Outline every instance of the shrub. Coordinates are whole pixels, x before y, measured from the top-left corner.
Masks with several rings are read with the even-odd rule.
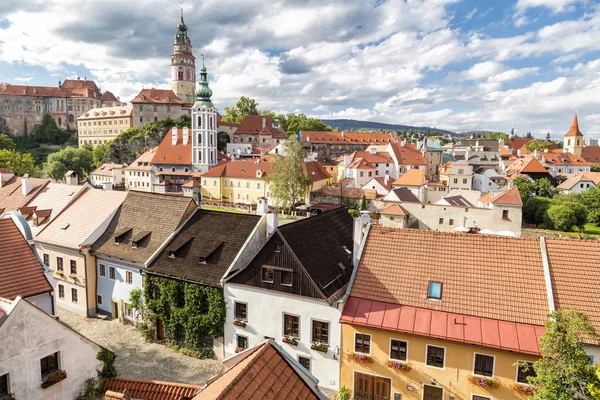
[[[552,229],[563,231],[571,231],[572,227],[576,224],[577,220],[574,210],[568,206],[563,204],[557,204],[549,207],[547,211],[544,216],[544,223]]]

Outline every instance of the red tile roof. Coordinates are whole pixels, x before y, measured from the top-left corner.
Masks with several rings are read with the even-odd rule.
[[[183,105],[183,103],[176,95],[172,90],[157,89],[151,88],[153,89],[143,89],[138,94],[130,103],[139,103],[164,104]]]
[[[301,141],[316,144],[381,144],[394,143],[396,142],[396,138],[390,134],[362,132],[336,132],[314,131],[301,131],[300,133]]]
[[[282,349],[268,341],[262,344],[237,355],[228,361],[239,361],[228,368],[224,365],[224,371],[218,376],[199,394],[193,400],[233,400],[244,399],[277,400],[321,400],[325,398],[316,387],[315,383],[299,365],[291,361],[290,356],[284,355]]]
[[[585,160],[590,163],[600,163],[600,146],[584,146],[582,149],[582,153],[581,157]]]
[[[216,166],[202,175],[202,177],[222,177],[235,178],[258,179],[264,179],[272,173],[271,163],[270,162],[254,159],[250,159],[248,160],[233,160]],[[257,177],[257,171],[261,170],[261,177]]]
[[[394,186],[423,186],[425,183],[425,171],[420,169],[410,169],[396,180],[393,183]]]
[[[402,207],[398,204],[397,203],[393,203],[393,204],[389,206],[380,212],[380,214],[385,215],[395,215],[406,216],[410,214]]]
[[[427,165],[427,164],[422,154],[412,145],[407,145],[403,146],[398,143],[392,143],[391,146],[393,152],[397,160],[399,165]]]
[[[573,118],[571,126],[569,130],[565,133],[564,137],[574,137],[578,136],[583,137],[583,135],[579,129],[578,122],[578,118],[576,113]]]
[[[350,294],[360,298],[457,314],[535,325],[544,325],[549,311],[539,239],[521,239],[487,235],[473,235],[409,229],[392,229],[374,225],[370,230]],[[443,297],[441,301],[427,300],[428,281],[443,282]],[[522,279],[525,271],[528,279]]]
[[[332,177],[325,169],[322,164],[318,161],[310,161],[304,163],[304,174],[309,173],[313,182],[315,182],[327,179],[331,179]]]
[[[356,151],[351,154],[351,161],[357,158],[361,158],[371,163],[392,163],[393,161],[392,157],[386,152],[377,152],[374,154],[369,151]]]
[[[511,180],[515,178],[520,175],[535,174],[549,174],[548,170],[536,159],[532,157],[522,158],[516,160],[506,168],[505,172],[508,179]]]
[[[434,338],[454,341],[528,354],[539,355],[539,339],[546,329],[541,326],[502,321],[407,306],[362,299],[350,296],[345,305],[339,322],[376,328]]]
[[[0,189],[0,208],[7,210],[16,210],[27,204],[40,193],[41,190],[48,185],[52,181],[49,179],[43,179],[31,178],[33,182],[33,188],[27,195],[23,196],[21,187],[22,177],[12,177],[9,181],[5,182]]]
[[[183,129],[172,128],[165,136],[160,145],[156,148],[155,153],[152,159],[152,164],[186,165],[192,165],[192,130],[188,128],[188,143],[184,146],[183,139]],[[177,141],[175,146],[172,145],[172,140],[174,129],[177,129]]]
[[[245,134],[246,135],[271,135],[275,138],[281,138],[286,139],[289,137],[281,127],[277,128],[273,126],[272,116],[252,115],[247,115],[243,120],[236,131],[235,135]],[[263,119],[264,121],[264,128],[263,125]]]
[[[514,186],[500,193],[489,192],[478,200],[483,203],[488,202],[499,205],[521,205],[523,204],[516,186]]]
[[[113,378],[105,383],[104,390],[113,392],[122,393],[127,389],[126,393],[130,396],[137,399],[152,400],[185,400],[190,399],[196,395],[202,388],[196,385],[146,380],[127,378]]]
[[[43,293],[52,291],[52,287],[45,276],[44,268],[31,247],[25,239],[11,218],[0,219],[0,297],[12,300],[18,296],[27,297]]]
[[[0,84],[0,95],[22,95],[42,97],[78,97],[97,98],[99,101],[103,95],[93,80],[65,80],[60,87],[32,86],[4,84]]]
[[[567,153],[559,149],[546,152],[540,152],[536,158],[543,164],[551,166],[590,166],[591,164],[582,158],[575,155],[571,153]]]
[[[361,158],[357,158],[349,164],[347,168],[350,169],[375,170],[376,168],[374,165],[367,161]]]

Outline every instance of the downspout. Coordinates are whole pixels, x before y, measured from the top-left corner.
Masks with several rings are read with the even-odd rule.
[[[545,281],[547,298],[550,312],[555,312],[554,296],[553,292],[551,276],[550,271],[550,266],[549,262],[545,237],[541,236],[540,239],[540,246],[543,265],[544,277]]]

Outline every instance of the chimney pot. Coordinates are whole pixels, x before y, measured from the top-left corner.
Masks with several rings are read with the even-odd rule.
[[[266,126],[266,117],[262,117],[262,128],[264,129]]]
[[[182,129],[183,145],[188,145],[189,139],[189,132],[188,127],[183,127]]]
[[[26,174],[21,178],[21,184],[22,194],[23,196],[27,196],[33,189],[33,179]]]
[[[173,127],[172,130],[172,146],[175,146],[177,144],[178,138],[178,129],[177,127]]]

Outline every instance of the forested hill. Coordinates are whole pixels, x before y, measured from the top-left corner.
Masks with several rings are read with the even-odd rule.
[[[425,132],[437,132],[441,134],[447,134],[454,135],[454,132],[437,128],[412,126],[397,124],[390,124],[366,121],[342,119],[331,119],[333,120],[323,119],[322,122],[332,127],[332,128],[346,131],[365,130],[376,130],[407,131],[411,130]]]

